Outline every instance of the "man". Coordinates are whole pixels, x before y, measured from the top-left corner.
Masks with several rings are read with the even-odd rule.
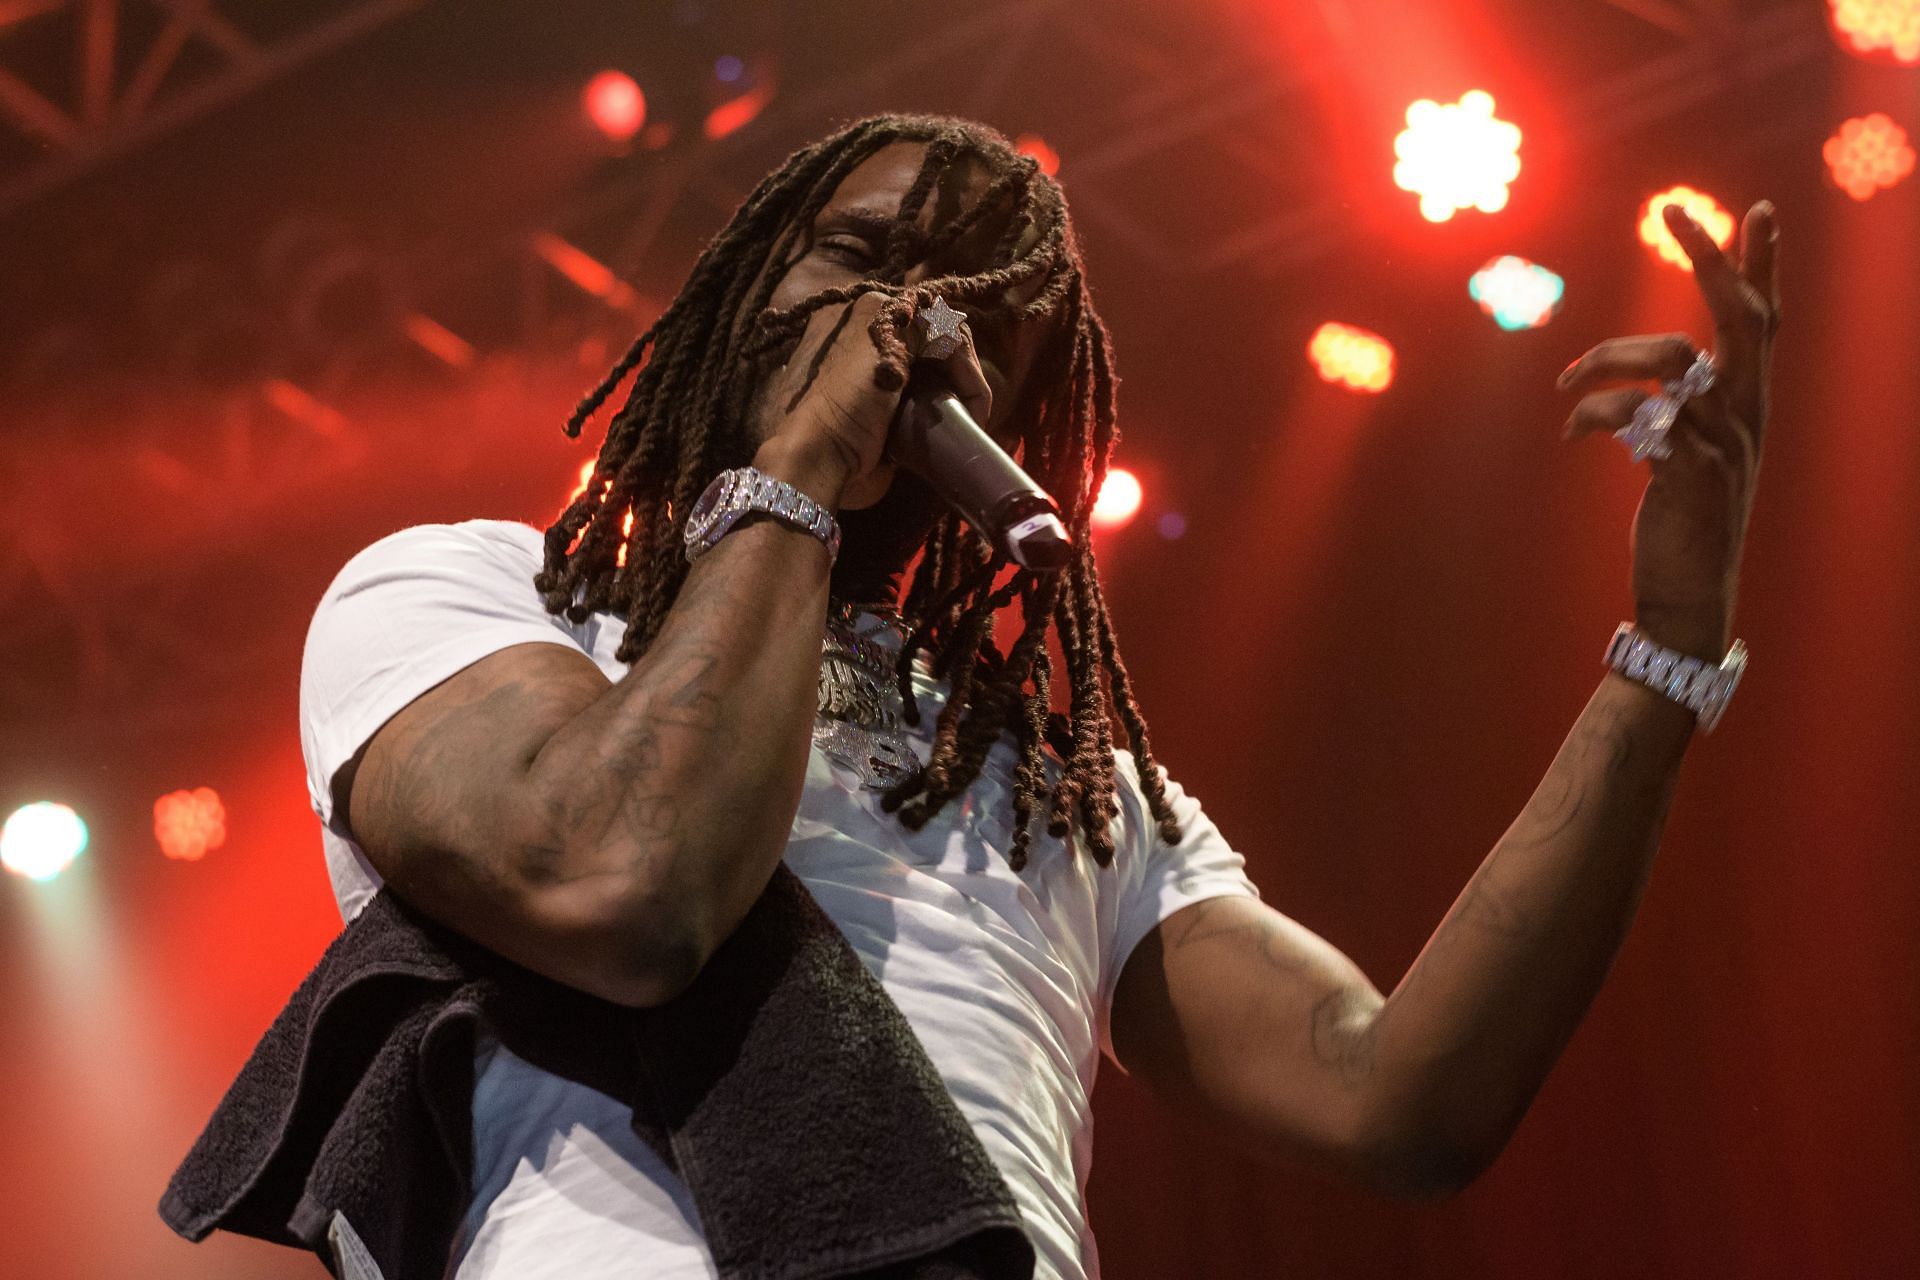
[[[349,919],[382,883],[412,907],[536,973],[627,1006],[657,1006],[687,988],[785,861],[893,997],[1012,1191],[1046,1277],[1099,1273],[1082,1194],[1090,1162],[1088,1101],[1102,1048],[1185,1115],[1264,1155],[1309,1157],[1397,1194],[1444,1194],[1468,1182],[1503,1146],[1603,978],[1644,886],[1696,712],[1724,704],[1735,581],[1758,462],[1775,299],[1773,209],[1748,213],[1737,268],[1677,209],[1667,213],[1717,319],[1716,368],[1679,335],[1616,339],[1576,360],[1560,385],[1583,393],[1567,432],[1622,431],[1651,454],[1653,478],[1635,521],[1633,575],[1642,645],[1602,682],[1534,795],[1388,998],[1328,943],[1261,902],[1240,857],[1153,759],[1087,549],[1088,515],[1114,441],[1110,360],[1058,189],[989,130],[957,121],[883,116],[799,152],[757,189],[703,255],[681,295],[573,417],[573,432],[637,368],[588,486],[547,534],[497,521],[407,529],[346,566],[317,611],[302,674],[303,741],[336,895]],[[464,1279],[713,1274],[687,1188],[633,1133],[621,1105],[488,1045],[475,1076],[473,1199],[448,1272]],[[913,318],[951,307],[968,317],[956,348],[925,354],[1059,502],[1079,552],[1057,575],[1012,571],[886,458],[885,442],[923,332]],[[752,511],[716,475],[750,464],[785,507]],[[993,638],[995,617],[1017,603],[1022,623],[1004,652]],[[1056,700],[1053,633],[1068,687]]]

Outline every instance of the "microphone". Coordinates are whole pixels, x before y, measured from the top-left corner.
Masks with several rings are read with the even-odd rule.
[[[977,423],[931,362],[916,361],[889,436],[888,454],[895,463],[923,479],[994,546],[1022,567],[1045,572],[1057,571],[1069,564],[1073,548],[1055,502]]]

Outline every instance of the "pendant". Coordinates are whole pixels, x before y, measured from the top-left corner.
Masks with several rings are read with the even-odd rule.
[[[816,718],[812,742],[835,767],[858,778],[865,789],[883,791],[916,775],[922,767],[910,741],[901,733],[863,728],[847,722],[822,716]]]

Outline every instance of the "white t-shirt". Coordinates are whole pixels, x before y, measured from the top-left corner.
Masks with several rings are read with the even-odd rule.
[[[1115,861],[1104,870],[1037,827],[1024,873],[1008,867],[1014,745],[1003,738],[974,785],[917,834],[880,808],[878,797],[814,752],[785,858],[899,1007],[1014,1194],[1038,1257],[1038,1277],[1087,1280],[1100,1271],[1083,1199],[1091,1158],[1090,1098],[1101,1051],[1113,1053],[1108,1024],[1114,983],[1129,952],[1158,922],[1185,905],[1221,894],[1259,895],[1237,854],[1178,785],[1167,786],[1184,838],[1170,846],[1156,835],[1130,754],[1121,753]],[[541,561],[541,534],[515,522],[473,521],[411,528],[385,538],[350,560],[324,595],[308,635],[301,680],[301,740],[331,883],[344,918],[351,919],[379,887],[379,878],[332,805],[331,777],[385,721],[416,697],[488,654],[526,641],[563,644],[588,655],[615,681],[624,620],[602,613],[577,626],[546,613],[531,583]],[[631,1130],[628,1110],[609,1097],[538,1070],[498,1045],[484,1047],[475,1073],[473,1198],[448,1273],[460,1280],[676,1280],[717,1275],[686,1187]],[[922,674],[919,749],[924,760],[941,690]]]

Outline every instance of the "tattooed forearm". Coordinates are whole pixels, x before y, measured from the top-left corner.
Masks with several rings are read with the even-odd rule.
[[[1363,1022],[1338,1002],[1324,1002],[1314,1012],[1313,1043],[1317,1057],[1347,1080],[1369,1072],[1381,1106],[1397,1117],[1396,1133],[1444,1133],[1452,1150],[1466,1134],[1468,1152],[1493,1153],[1503,1144],[1596,992],[1630,924],[1648,876],[1690,729],[1687,713],[1638,686],[1610,676],[1590,702],[1527,805],[1475,873],[1417,960],[1378,1012]]]
[[[626,676],[544,745],[534,768],[554,821],[565,823],[574,849],[566,875],[645,877],[641,892],[663,901],[687,900],[690,918],[717,916],[728,930],[763,887],[784,845],[804,776],[826,599],[825,557],[806,539],[770,523],[742,530],[695,566],[655,641]]]

